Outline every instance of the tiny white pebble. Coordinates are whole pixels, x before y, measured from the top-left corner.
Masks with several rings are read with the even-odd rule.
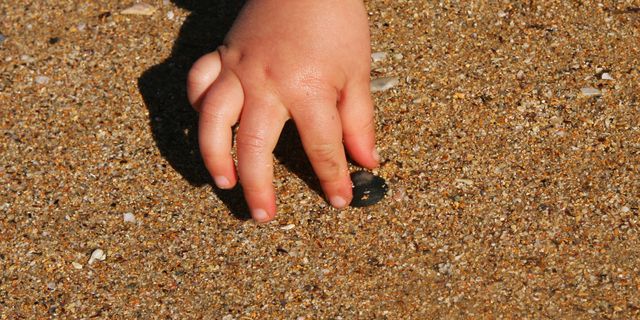
[[[136,219],[135,217],[132,213],[128,212],[126,213],[124,213],[123,216],[124,222],[136,223]]]
[[[47,288],[51,290],[55,290],[57,287],[56,283],[54,282],[48,282],[47,284]]]
[[[137,3],[126,9],[121,12],[122,14],[127,15],[141,15],[148,16],[153,14],[156,10],[156,8],[151,5],[144,3]]]
[[[399,84],[399,78],[397,77],[382,77],[384,78],[380,78],[372,80],[370,85],[370,89],[372,92],[376,92],[383,91],[390,89]]]
[[[233,315],[228,314],[224,316],[223,315],[222,320],[234,320],[234,319]]]
[[[582,95],[589,97],[592,96],[600,96],[602,93],[599,89],[591,87],[582,87],[581,90]]]
[[[36,76],[35,81],[37,84],[41,84],[42,85],[47,84],[50,80],[50,78],[46,76]]]
[[[74,268],[78,270],[82,269],[83,267],[83,265],[74,261],[75,262],[72,262],[73,269]]]
[[[295,224],[289,224],[287,225],[286,225],[282,227],[281,226],[281,230],[290,230],[294,228],[295,226]]]
[[[602,80],[614,80],[614,79],[610,74],[605,72],[605,73],[602,74],[601,77]]]
[[[106,259],[106,255],[104,251],[101,249],[98,249],[94,250],[88,262],[88,264],[91,264],[97,260],[99,261],[103,261]]]
[[[34,62],[35,60],[34,58],[28,55],[24,54],[20,56],[20,59],[25,62],[30,63]]]
[[[387,56],[387,53],[385,52],[375,52],[371,54],[372,61],[375,62],[379,62],[385,60]]]
[[[621,209],[622,212],[624,213],[628,213],[630,210],[630,208],[626,206],[623,206]]]
[[[169,20],[173,20],[175,16],[174,12],[172,11],[168,11],[167,13],[167,17]]]

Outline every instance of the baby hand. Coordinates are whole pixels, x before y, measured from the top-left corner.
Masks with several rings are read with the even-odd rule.
[[[199,144],[205,164],[219,188],[230,189],[240,180],[253,218],[260,223],[274,219],[276,211],[275,190],[273,186],[273,151],[286,121],[292,117],[297,127],[306,153],[329,201],[336,208],[346,207],[352,199],[351,187],[344,146],[355,161],[367,168],[377,167],[379,160],[375,148],[375,139],[372,102],[369,89],[370,55],[369,32],[366,12],[362,0],[249,0],[245,5],[222,45],[214,52],[201,57],[191,69],[188,82],[188,98],[199,114]],[[232,126],[238,122],[239,126],[236,139],[237,157],[237,176],[231,153],[232,145]]]

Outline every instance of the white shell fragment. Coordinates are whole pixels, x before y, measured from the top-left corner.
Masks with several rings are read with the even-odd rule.
[[[79,270],[83,268],[83,265],[74,261],[73,263],[72,261],[72,264],[73,268]]]
[[[399,84],[399,78],[397,77],[385,77],[381,78],[375,79],[371,81],[370,88],[371,92],[375,92],[384,91],[390,89]]]
[[[123,214],[123,218],[124,222],[133,223],[137,222],[135,217],[132,213],[128,212]]]
[[[97,260],[99,261],[103,261],[106,259],[106,255],[104,251],[100,249],[95,249],[97,250],[94,250],[88,262],[88,264],[92,264],[93,263]]]
[[[387,56],[387,53],[385,52],[375,52],[371,54],[372,61],[375,62],[379,62],[385,60]]]
[[[581,89],[581,94],[584,96],[590,97],[593,96],[598,96],[602,95],[602,93],[599,89],[591,87],[584,87],[582,88]]]
[[[295,226],[295,224],[289,224],[287,225],[283,226],[282,225],[281,230],[290,230],[294,228]]]
[[[614,80],[614,79],[610,74],[605,72],[606,73],[602,73],[601,78],[603,80]]]
[[[156,8],[151,5],[144,3],[137,3],[128,8],[123,10],[121,13],[125,15],[141,15],[148,16],[153,14],[156,10]]]
[[[44,85],[50,82],[50,78],[46,76],[36,76],[35,79],[35,81],[37,84]]]

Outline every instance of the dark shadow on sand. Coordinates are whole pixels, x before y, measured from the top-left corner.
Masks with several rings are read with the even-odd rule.
[[[222,190],[215,187],[211,178],[204,165],[199,151],[197,137],[197,127],[198,115],[189,105],[186,94],[186,80],[189,69],[198,58],[207,53],[215,50],[222,42],[244,2],[242,1],[172,0],[177,6],[192,11],[181,28],[178,38],[173,45],[171,57],[144,72],[138,81],[138,86],[149,112],[149,122],[157,145],[162,155],[176,171],[182,175],[189,183],[195,186],[210,185],[215,193],[228,208],[232,214],[241,219],[250,219],[249,211],[239,186],[231,190]],[[274,153],[286,167],[302,179],[313,189],[321,194],[320,188],[302,148],[295,126],[288,122]]]

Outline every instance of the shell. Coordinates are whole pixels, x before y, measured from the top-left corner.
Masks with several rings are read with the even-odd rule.
[[[353,185],[353,198],[351,202],[351,207],[366,207],[375,204],[383,199],[388,190],[388,187],[384,179],[366,171],[358,171],[351,174],[351,178]]]

